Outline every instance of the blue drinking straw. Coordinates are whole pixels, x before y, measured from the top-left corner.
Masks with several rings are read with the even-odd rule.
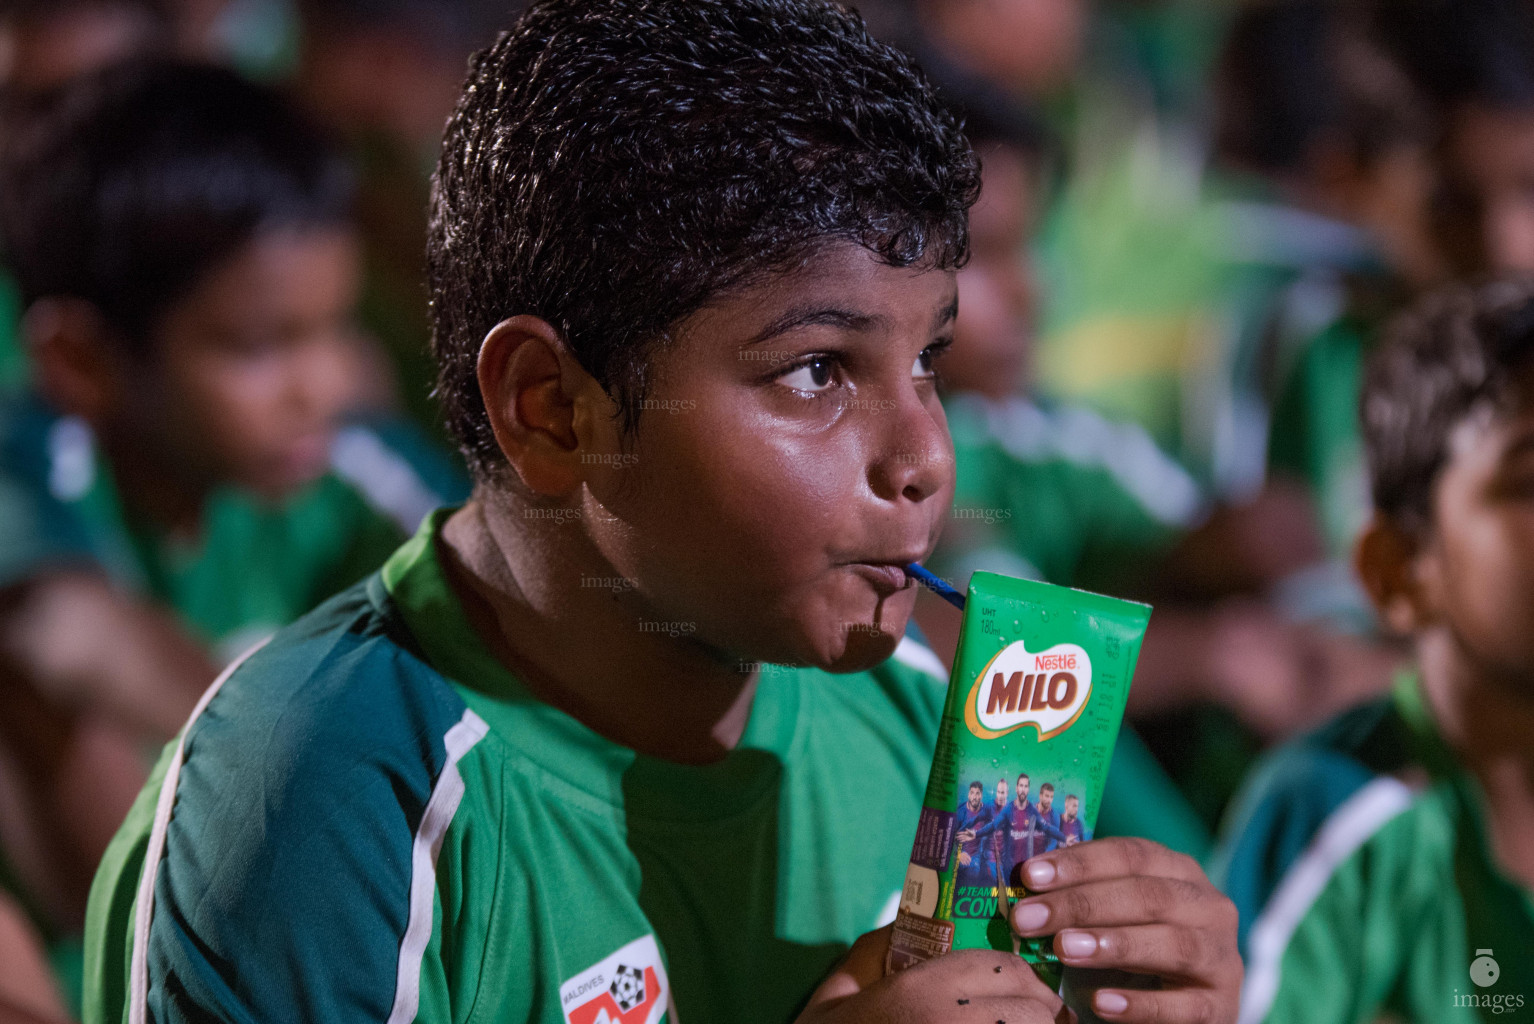
[[[965,596],[917,563],[909,563],[906,567],[907,574],[962,611],[965,606]]]

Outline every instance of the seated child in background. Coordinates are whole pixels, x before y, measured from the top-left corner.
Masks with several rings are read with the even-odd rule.
[[[5,256],[26,301],[24,329],[35,384],[28,393],[0,404],[0,654],[7,671],[0,693],[0,787],[17,799],[1,801],[0,847],[51,931],[78,930],[95,865],[148,771],[136,752],[173,735],[226,658],[374,570],[435,504],[459,485],[452,465],[394,426],[342,425],[352,399],[357,247],[349,224],[350,172],[286,100],[225,70],[159,62],[116,68],[77,83],[11,141],[3,184]]]
[[[1476,289],[1457,287],[1430,297],[1394,326],[1372,359],[1361,401],[1376,515],[1357,546],[1357,566],[1383,622],[1411,639],[1417,662],[1386,698],[1355,709],[1272,755],[1251,780],[1233,815],[1216,874],[1241,910],[1241,943],[1249,967],[1241,1020],[1322,1024],[1389,1019],[1426,1024],[1497,1020],[1534,993],[1534,587],[1534,287],[1502,281]],[[1502,967],[1494,985],[1471,964],[1486,950]]]
[[[1252,429],[1253,485],[1298,489],[1307,506],[1302,511],[1319,529],[1325,560],[1292,575],[1285,597],[1316,618],[1351,619],[1372,630],[1372,613],[1351,569],[1351,549],[1370,513],[1365,462],[1356,416],[1364,356],[1385,322],[1415,293],[1446,280],[1447,267],[1430,229],[1435,125],[1430,105],[1386,46],[1374,21],[1399,3],[1336,4],[1325,0],[1285,0],[1243,6],[1234,14],[1216,72],[1214,150],[1221,186],[1236,197],[1229,202],[1238,297],[1232,308],[1243,323],[1234,387],[1249,394]]]
[[[1440,135],[1432,152],[1436,159],[1433,222],[1435,239],[1454,276],[1534,273],[1534,203],[1528,183],[1534,174],[1534,9],[1520,0],[1461,0],[1450,5],[1432,0],[1397,0],[1379,3],[1376,18],[1380,35],[1409,74],[1415,86],[1432,101]]]
[[[1056,1021],[1060,1003],[1012,953],[960,952],[883,979],[888,929],[868,935],[805,1011],[814,990],[860,937],[894,916],[935,742],[946,675],[930,651],[904,636],[915,593],[901,567],[930,553],[952,497],[952,454],[932,367],[954,318],[954,275],[978,178],[968,145],[908,60],[874,41],[846,9],[812,0],[655,4],[645,0],[543,0],[473,62],[436,174],[429,260],[441,396],[478,479],[469,504],[434,515],[379,573],[288,628],[224,678],[163,760],[108,852],[91,896],[86,1020],[445,1021],[478,1012],[502,1021],[841,1021]],[[1044,855],[1012,924],[1030,935],[1059,932],[1070,961],[1161,976],[1156,991],[1096,988],[1094,1006],[1114,1020],[1231,1019],[1239,976],[1232,910],[1191,860],[1148,842],[1110,839]]]

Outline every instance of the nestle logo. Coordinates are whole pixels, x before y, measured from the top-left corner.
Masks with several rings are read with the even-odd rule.
[[[1074,671],[1076,667],[1076,657],[1074,653],[1068,654],[1042,654],[1035,657],[1035,669],[1039,671]]]

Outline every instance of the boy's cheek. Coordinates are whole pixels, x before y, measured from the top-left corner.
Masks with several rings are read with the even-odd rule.
[[[1456,622],[1456,631],[1488,660],[1510,667],[1524,668],[1534,664],[1534,520],[1520,512],[1487,515],[1465,507],[1459,511],[1455,535],[1449,542],[1438,570],[1445,577],[1441,600],[1446,614]]]

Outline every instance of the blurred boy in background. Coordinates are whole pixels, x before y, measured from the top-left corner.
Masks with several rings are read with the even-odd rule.
[[[1410,638],[1417,667],[1400,677],[1390,696],[1354,710],[1269,757],[1236,807],[1215,874],[1241,909],[1241,943],[1248,966],[1241,1020],[1347,1024],[1385,1016],[1413,1024],[1500,1020],[1534,994],[1534,719],[1534,394],[1534,287],[1502,281],[1476,289],[1457,287],[1430,297],[1397,324],[1373,359],[1362,397],[1376,515],[1358,545],[1357,567],[1384,623]],[[1494,956],[1501,975],[1471,966],[1482,953]]]
[[[33,120],[9,148],[0,187],[0,228],[26,307],[23,326],[35,384],[30,393],[0,405],[0,731],[1,848],[20,890],[53,936],[78,930],[94,865],[147,771],[138,751],[174,734],[222,661],[377,567],[429,510],[461,486],[454,469],[405,427],[347,422],[361,370],[352,323],[359,273],[350,170],[288,102],[230,72],[176,62],[119,67],[79,82]]]
[[[1417,87],[1434,102],[1443,134],[1438,154],[1439,185],[1433,212],[1437,238],[1454,273],[1462,275],[1492,272],[1534,273],[1534,11],[1525,0],[1404,0],[1381,6],[1380,33],[1411,74]]]
[[[1235,375],[1254,426],[1250,476],[1299,499],[1288,506],[1298,528],[1316,531],[1320,547],[1315,562],[1291,573],[1280,596],[1296,614],[1372,628],[1367,604],[1349,569],[1351,547],[1368,516],[1367,482],[1355,413],[1364,352],[1376,329],[1414,293],[1443,279],[1447,269],[1428,222],[1434,179],[1432,109],[1377,40],[1372,7],[1321,0],[1284,0],[1248,5],[1236,18],[1223,53],[1217,83],[1216,148],[1228,192],[1240,284],[1232,303],[1243,324]]]

